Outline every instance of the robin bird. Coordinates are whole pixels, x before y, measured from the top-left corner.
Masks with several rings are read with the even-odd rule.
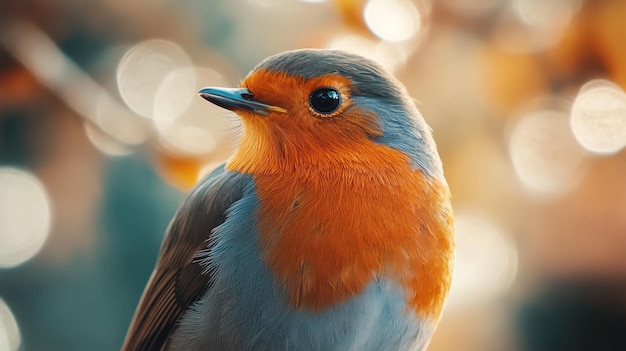
[[[438,323],[451,280],[454,251],[453,218],[449,191],[430,130],[401,83],[374,62],[347,52],[306,49],[282,53],[265,59],[253,69],[237,88],[203,88],[199,96],[240,116],[243,132],[240,144],[231,158],[200,181],[178,210],[167,231],[155,269],[139,303],[122,350],[425,350]]]

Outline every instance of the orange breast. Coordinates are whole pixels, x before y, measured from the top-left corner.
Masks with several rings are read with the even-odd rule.
[[[290,304],[296,308],[318,310],[345,301],[361,291],[374,279],[392,279],[405,288],[409,304],[415,312],[428,317],[438,317],[450,283],[452,258],[454,249],[452,216],[447,185],[435,179],[426,179],[420,171],[411,169],[407,156],[393,149],[367,140],[354,146],[355,155],[344,155],[342,163],[322,163],[296,166],[282,172],[256,172],[248,164],[245,170],[253,172],[260,205],[258,218],[262,257],[286,288]],[[235,157],[228,166],[232,171],[242,167],[242,162]]]

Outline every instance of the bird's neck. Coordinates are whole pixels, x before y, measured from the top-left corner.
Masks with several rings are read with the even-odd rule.
[[[320,310],[346,300],[364,289],[373,276],[386,277],[405,287],[408,301],[417,313],[437,319],[449,286],[453,248],[452,231],[452,216],[447,185],[438,179],[431,179],[418,170],[412,169],[408,156],[387,146],[368,141],[355,141],[352,150],[338,148],[324,149],[317,147],[313,141],[300,141],[301,149],[280,148],[270,142],[244,138],[239,149],[227,165],[229,170],[245,173],[252,173],[260,206],[258,212],[261,249],[269,267],[285,285],[289,301],[293,307]],[[294,266],[292,262],[301,262],[301,266]]]
[[[248,129],[256,128],[258,129],[245,132],[238,148],[227,163],[227,169],[246,174],[278,174],[287,175],[296,173],[348,171],[361,172],[370,172],[369,168],[374,164],[370,160],[388,159],[390,163],[394,162],[390,156],[389,148],[381,147],[365,136],[348,139],[335,135],[312,135],[308,133],[295,134],[291,133],[285,133],[279,129],[258,130],[266,126],[260,125],[254,125]],[[401,161],[395,160],[401,163],[405,160],[404,156]]]

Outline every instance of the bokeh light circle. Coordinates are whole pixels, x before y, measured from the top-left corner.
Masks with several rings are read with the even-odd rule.
[[[141,42],[127,51],[120,61],[117,68],[117,82],[120,95],[129,108],[138,114],[148,118],[152,118],[154,102],[157,92],[163,81],[173,70],[191,65],[191,61],[185,51],[175,43],[166,40],[154,39]]]
[[[44,186],[35,176],[27,172],[13,168],[4,167],[0,169],[0,267],[10,267],[18,265],[33,257],[41,248],[47,239],[50,230],[51,212],[50,203]]]
[[[16,351],[19,349],[21,342],[21,337],[18,325],[14,316],[9,307],[4,300],[0,299],[0,351]]]
[[[197,156],[211,154],[230,133],[233,128],[233,121],[239,121],[237,117],[231,112],[208,102],[200,97],[196,91],[205,86],[233,86],[223,76],[211,68],[203,67],[190,67],[172,71],[164,80],[156,95],[154,119],[154,125],[159,137],[159,142],[168,152],[184,156]],[[191,76],[195,77],[193,86],[187,83]]]
[[[383,40],[393,42],[405,41],[414,37],[420,29],[421,23],[420,13],[413,2],[406,0],[369,0],[364,9],[364,18],[367,26],[374,34]]]
[[[168,128],[175,122],[178,117],[182,115],[189,106],[193,99],[197,99],[197,95],[196,72],[194,67],[185,67],[174,70],[167,75],[157,89],[154,101],[154,111],[153,115],[154,123],[158,130],[162,131]]]
[[[557,194],[562,193],[570,189],[580,177],[583,167],[585,156],[584,150],[579,146],[571,132],[566,114],[562,112],[549,110],[544,110],[531,113],[522,118],[517,124],[514,129],[509,142],[509,152],[515,170],[522,183],[532,190],[544,194]]]
[[[618,86],[606,80],[594,80],[583,86],[572,107],[570,119],[571,127],[576,138],[583,147],[592,152],[602,154],[610,154],[618,152],[626,146],[626,93]]]
[[[114,99],[106,93],[101,93],[96,102],[96,122],[100,130],[107,134],[116,138],[117,140],[126,144],[135,145],[143,143],[149,139],[151,132],[150,122],[135,113],[121,103]]]
[[[532,27],[543,28],[561,29],[565,27],[580,8],[582,4],[582,0],[514,0],[514,10],[516,15],[527,25]]]
[[[89,140],[98,150],[107,155],[114,156],[122,156],[130,154],[132,152],[129,148],[113,139],[105,134],[93,125],[89,123],[84,123],[85,132]]]
[[[377,40],[357,34],[350,34],[344,33],[333,37],[326,45],[327,49],[342,50],[357,54],[373,60],[379,63],[387,69],[392,72],[405,64],[408,57],[410,48],[383,41]]]
[[[512,240],[494,224],[485,217],[461,212],[455,215],[456,254],[454,272],[447,306],[458,307],[466,304],[489,300],[493,297],[504,293],[510,288],[517,274],[518,260],[517,250]]]

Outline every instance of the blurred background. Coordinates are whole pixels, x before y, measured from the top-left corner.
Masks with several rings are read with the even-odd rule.
[[[200,86],[235,86],[257,62],[271,54],[300,47],[341,48],[378,60],[406,85],[434,132],[454,198],[458,245],[454,283],[440,328],[428,350],[626,350],[626,75],[626,0],[183,0],[91,0],[1,0],[0,5],[0,350],[118,350],[138,299],[152,269],[165,228],[182,199],[198,178],[226,159],[237,144],[237,117],[202,101],[195,93]]]

